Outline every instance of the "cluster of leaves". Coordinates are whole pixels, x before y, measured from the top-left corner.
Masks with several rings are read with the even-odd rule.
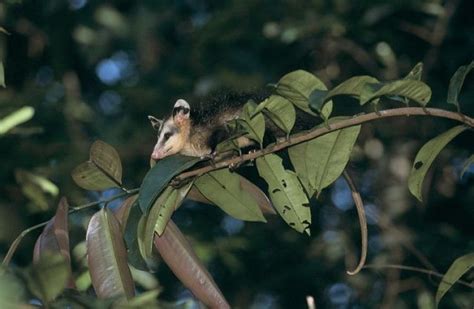
[[[274,87],[274,93],[260,104],[249,102],[243,107],[241,117],[228,125],[236,130],[236,134],[218,148],[223,151],[232,150],[237,144],[236,139],[242,136],[253,140],[262,147],[266,126],[265,121],[271,121],[287,134],[286,141],[291,141],[293,128],[296,121],[296,108],[322,119],[323,123],[314,128],[326,126],[328,134],[288,147],[288,154],[293,170],[288,170],[272,148],[283,140],[267,145],[255,163],[258,174],[268,183],[268,197],[254,184],[240,175],[227,169],[216,169],[178,183],[171,182],[179,175],[195,166],[203,159],[178,155],[165,158],[155,163],[144,179],[140,189],[129,190],[122,185],[122,164],[116,149],[100,140],[91,145],[89,160],[79,165],[72,173],[74,181],[83,189],[99,191],[115,187],[122,189],[123,193],[108,199],[103,208],[94,215],[88,225],[86,241],[88,266],[91,282],[98,297],[119,302],[129,299],[133,305],[156,304],[157,289],[135,299],[134,281],[129,265],[141,270],[154,270],[157,263],[156,250],[167,265],[201,302],[209,307],[230,307],[218,287],[178,228],[171,220],[171,216],[186,198],[215,205],[231,216],[241,220],[266,222],[265,216],[277,212],[289,226],[300,233],[310,234],[311,216],[308,200],[336,181],[344,171],[360,131],[361,125],[354,125],[343,129],[331,130],[331,125],[347,118],[336,117],[330,118],[333,105],[332,98],[339,95],[355,97],[361,105],[371,102],[375,106],[383,96],[406,103],[414,101],[425,107],[431,96],[431,89],[420,80],[422,65],[417,65],[404,79],[383,83],[370,76],[353,77],[329,91],[316,76],[304,71],[296,71],[283,76]],[[45,303],[52,301],[66,288],[75,288],[70,265],[68,229],[67,225],[69,209],[64,198],[60,203],[56,215],[46,226],[36,243],[32,268],[29,283],[30,291]],[[421,189],[426,172],[437,155],[452,139],[465,130],[467,126],[457,126],[426,143],[417,154],[409,180],[409,190],[421,201]],[[441,283],[437,297],[437,303],[452,284],[474,265],[472,254],[456,260]],[[470,69],[462,68],[463,73],[456,73],[450,87],[460,90],[463,79]],[[114,212],[108,208],[108,202],[124,196],[129,197]],[[78,300],[66,293],[59,300],[73,302]],[[47,281],[55,281],[54,285],[43,287]],[[59,253],[52,259],[50,253]],[[472,163],[472,157],[466,164]]]

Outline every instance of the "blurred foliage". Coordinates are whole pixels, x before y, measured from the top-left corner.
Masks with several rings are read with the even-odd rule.
[[[0,89],[0,120],[29,105],[35,110],[34,117],[0,136],[0,238],[3,253],[20,230],[50,217],[60,195],[67,195],[73,206],[99,197],[74,186],[69,172],[87,157],[90,144],[99,137],[117,148],[126,169],[125,186],[138,187],[149,167],[148,159],[156,139],[145,115],[164,115],[179,96],[194,102],[206,101],[202,97],[217,91],[259,89],[296,69],[305,69],[317,75],[330,88],[351,76],[367,74],[382,80],[401,78],[418,62],[424,62],[424,80],[434,89],[430,106],[446,104],[448,81],[459,66],[469,64],[474,53],[473,2],[468,0],[364,1],[335,0],[331,1],[133,1],[55,0],[43,1],[5,1],[0,4],[0,25],[11,34],[0,32],[0,59],[4,65],[6,89]],[[192,240],[196,250],[208,265],[222,291],[235,307],[304,307],[307,294],[314,296],[318,308],[342,306],[410,308],[433,300],[438,281],[419,274],[392,269],[379,271],[365,270],[356,276],[348,277],[344,270],[355,264],[358,254],[358,221],[349,190],[341,180],[312,203],[313,221],[310,238],[292,231],[278,218],[265,224],[240,222],[211,207],[187,203],[172,218]],[[474,172],[472,167],[460,178],[464,162],[473,151],[472,136],[460,135],[441,153],[427,177],[429,192],[421,205],[409,194],[406,184],[413,157],[422,144],[452,126],[452,122],[408,117],[364,125],[351,162],[355,181],[362,193],[369,219],[369,263],[404,264],[445,272],[456,258],[474,250]],[[181,300],[191,297],[165,267],[161,267],[156,275],[163,288],[162,299]],[[472,307],[472,290],[455,285],[442,301],[448,307]],[[465,114],[474,115],[474,87],[472,74],[467,75],[459,101]],[[83,239],[90,212],[71,216],[72,248]],[[14,262],[23,266],[30,263],[33,245],[32,237],[21,245]],[[346,104],[344,99],[334,98],[334,114],[347,116],[361,111],[357,104]],[[56,185],[60,192],[53,194],[33,180]],[[381,108],[391,107],[390,101],[383,99]],[[82,264],[76,259],[77,272]]]

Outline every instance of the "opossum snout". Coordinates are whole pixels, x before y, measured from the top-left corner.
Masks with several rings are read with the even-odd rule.
[[[156,146],[155,146],[151,156],[151,158],[155,160],[159,160],[165,157],[166,155],[166,154],[163,150],[163,149]]]

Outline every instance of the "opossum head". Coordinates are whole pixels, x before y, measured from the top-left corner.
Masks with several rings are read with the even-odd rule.
[[[155,161],[171,155],[181,152],[184,147],[188,142],[189,138],[191,125],[190,114],[190,106],[184,99],[179,99],[174,106],[172,114],[167,120],[160,120],[152,116],[148,116],[152,125],[158,132],[158,139],[151,156]]]

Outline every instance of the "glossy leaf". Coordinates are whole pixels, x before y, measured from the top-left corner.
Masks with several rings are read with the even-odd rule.
[[[144,216],[138,204],[138,199],[130,206],[127,219],[125,223],[122,223],[125,225],[124,238],[126,244],[128,259],[129,263],[134,267],[140,270],[149,271],[148,266],[142,257],[138,241],[139,235],[138,231],[140,219]]]
[[[326,90],[314,90],[311,94],[309,100],[311,109],[321,112],[324,107],[326,103],[336,96],[343,95],[352,96],[358,98],[364,89],[364,86],[368,83],[376,83],[379,81],[375,78],[370,76],[355,76],[343,82],[334,88],[328,91]]]
[[[294,126],[296,119],[296,112],[294,106],[286,99],[278,95],[272,95],[261,103],[259,105],[257,109],[259,111],[263,111],[265,115],[273,121],[277,127],[284,131],[285,133],[289,134]]]
[[[262,145],[265,132],[265,120],[263,114],[259,113],[254,113],[258,105],[252,101],[248,101],[244,106],[239,120],[244,120],[240,123],[245,129],[247,133],[247,137],[257,142]]]
[[[383,83],[366,83],[363,90],[360,95],[360,104],[363,105],[382,96],[398,96],[412,100],[424,106],[428,103],[431,97],[431,89],[423,81],[403,79],[405,80],[399,80]]]
[[[455,137],[466,129],[466,127],[461,125],[452,128],[427,142],[419,151],[416,156],[413,166],[408,179],[408,186],[411,193],[420,201],[422,201],[422,186],[427,172],[434,160],[443,148]]]
[[[30,120],[34,115],[35,111],[33,107],[29,106],[25,106],[13,112],[7,116],[1,119],[0,120],[0,136],[6,133],[12,129],[13,128],[21,124]]]
[[[145,177],[141,186],[138,201],[141,209],[144,214],[146,214],[152,206],[158,197],[172,179],[175,176],[188,169],[198,162],[202,160],[202,159],[195,157],[191,157],[179,155],[166,157],[158,161],[148,172]]]
[[[134,293],[134,285],[130,270],[127,261],[127,255],[121,232],[119,223],[109,208],[103,208],[94,215],[91,219],[88,226],[86,238],[88,257],[88,263],[94,289],[99,298],[107,298],[121,296],[129,298],[133,297]]]
[[[309,206],[309,202],[302,186],[294,172],[284,169],[281,158],[273,154],[269,154],[263,157],[259,157],[256,161],[258,172],[261,177],[265,179],[269,187],[268,189],[271,201],[282,218],[294,229],[301,233],[305,232],[310,235],[309,227],[311,223],[311,212]]]
[[[327,90],[327,88],[322,81],[311,73],[301,70],[297,70],[287,74],[281,78],[277,85],[276,92],[279,95],[287,99],[297,107],[306,112],[313,115],[318,115],[312,111],[309,106],[309,98],[312,92],[316,90]],[[326,113],[321,112],[326,120],[330,115]],[[330,104],[332,109],[332,101]]]
[[[37,297],[45,302],[49,302],[56,298],[65,288],[70,275],[67,262],[63,256],[59,254],[45,254],[33,265],[28,268],[26,273],[29,290]]]
[[[474,154],[473,154],[464,162],[462,172],[461,170],[461,175],[459,176],[463,177],[463,176],[468,169],[469,169],[472,164],[474,164]]]
[[[178,189],[168,186],[162,193],[155,202],[146,218],[145,222],[143,240],[143,250],[142,255],[146,261],[152,260],[152,255],[153,241],[155,230],[160,235],[162,235],[173,213],[182,203],[192,185],[192,182]]]
[[[466,273],[472,268],[474,267],[474,253],[471,253],[460,257],[455,260],[446,273],[443,278],[438,287],[436,295],[436,305],[438,306],[442,298],[456,281],[457,281]]]
[[[447,99],[447,102],[456,106],[456,107],[459,112],[460,108],[458,98],[459,94],[464,83],[465,78],[470,71],[474,68],[474,60],[470,64],[459,67],[458,69],[452,77],[449,84]]]
[[[319,195],[323,189],[331,184],[341,175],[349,160],[353,148],[359,134],[361,126],[359,125],[335,131],[304,143],[294,146],[289,149],[290,158],[297,174],[298,174],[309,195],[312,196],[315,192]]]
[[[122,167],[120,158],[116,150],[111,146],[102,141],[98,140],[92,144],[90,151],[90,156],[89,160],[81,164],[74,169],[72,173],[72,178],[78,186],[87,190],[103,190],[114,187],[122,187]]]
[[[210,308],[230,308],[230,307],[219,288],[207,270],[197,256],[187,240],[176,225],[170,221],[161,237],[156,236],[154,240],[155,246],[162,258],[176,276],[202,303]]]
[[[266,221],[256,201],[249,194],[242,190],[240,180],[240,176],[225,169],[221,169],[203,175],[195,181],[195,185],[202,194],[229,215],[241,220],[252,221]]]

